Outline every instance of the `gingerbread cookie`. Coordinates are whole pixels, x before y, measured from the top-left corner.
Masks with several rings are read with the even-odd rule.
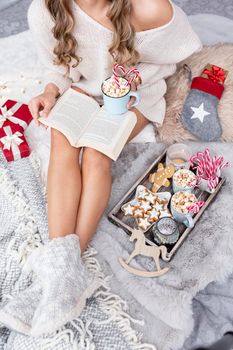
[[[170,186],[170,182],[168,179],[173,177],[174,173],[175,173],[176,169],[172,164],[169,164],[165,169],[162,163],[159,163],[158,167],[157,172],[150,174],[149,178],[149,182],[153,184],[152,188],[152,192],[156,193],[162,186],[168,187]]]

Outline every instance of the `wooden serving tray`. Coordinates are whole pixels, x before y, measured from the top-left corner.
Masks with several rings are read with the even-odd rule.
[[[142,185],[146,187],[151,191],[152,185],[149,181],[149,174],[157,171],[158,164],[162,162],[165,166],[166,156],[166,151],[159,157],[155,161],[145,172],[125,195],[120,202],[118,202],[108,215],[109,220],[126,231],[128,234],[132,234],[133,229],[137,228],[137,224],[135,218],[131,216],[125,216],[123,211],[121,209],[122,205],[134,199],[136,191],[137,186]],[[218,193],[224,184],[226,180],[224,177],[221,177],[218,185],[215,190],[212,194],[201,190],[197,188],[193,191],[199,201],[205,201],[205,205],[200,209],[199,213],[193,216],[194,221],[195,225],[204,212],[215,198]],[[167,248],[167,259],[170,261],[184,241],[188,236],[192,230],[192,228],[187,228],[184,224],[178,223],[179,231],[180,235],[178,240],[175,244],[171,245],[169,244],[165,245]],[[152,245],[159,246],[155,242],[151,230],[145,231],[146,243],[149,245],[154,246]],[[165,187],[161,187],[158,192],[169,192],[173,194],[172,187],[171,185],[169,188]],[[170,210],[170,202],[168,207]],[[172,184],[172,178],[171,181]]]

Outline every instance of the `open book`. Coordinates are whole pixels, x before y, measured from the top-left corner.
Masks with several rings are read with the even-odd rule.
[[[56,104],[47,117],[40,117],[39,120],[41,123],[58,130],[65,135],[72,146],[77,147],[91,147],[103,153],[112,159],[116,160],[127,141],[136,123],[137,119],[135,113],[128,111],[127,113],[120,115],[111,115],[106,112],[104,107],[100,107],[98,103],[92,98],[84,94],[78,92],[71,88],[70,88],[59,98]]]

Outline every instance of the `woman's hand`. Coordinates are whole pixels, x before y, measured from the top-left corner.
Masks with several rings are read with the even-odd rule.
[[[142,82],[141,78],[139,76],[138,79],[137,79],[131,83],[131,91],[137,91],[138,84],[139,86]],[[131,97],[129,102],[128,104],[128,108],[132,108],[131,107],[134,103],[136,100],[136,98],[135,97]]]
[[[55,104],[56,103],[56,99],[58,95],[58,87],[54,88],[55,86],[56,85],[50,84],[53,85],[52,87],[48,85],[43,93],[33,98],[29,103],[29,109],[35,122],[39,127],[41,124],[38,119],[41,116],[40,111],[44,117],[47,117],[49,113]]]

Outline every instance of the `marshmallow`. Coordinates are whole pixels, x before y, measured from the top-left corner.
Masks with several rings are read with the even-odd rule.
[[[196,196],[192,193],[186,192],[177,192],[172,198],[172,204],[173,208],[179,212],[184,213],[186,213],[185,214],[189,212],[188,208],[196,202],[197,200]]]
[[[125,78],[119,77],[118,78],[119,83],[120,85],[120,89],[118,86],[113,76],[103,82],[102,89],[104,93],[108,96],[113,97],[122,97],[126,95],[130,90],[130,85],[126,85],[127,81]]]
[[[176,186],[181,188],[186,189],[192,187],[196,184],[196,178],[195,174],[191,171],[187,169],[180,169],[174,174],[173,179],[174,182]]]

